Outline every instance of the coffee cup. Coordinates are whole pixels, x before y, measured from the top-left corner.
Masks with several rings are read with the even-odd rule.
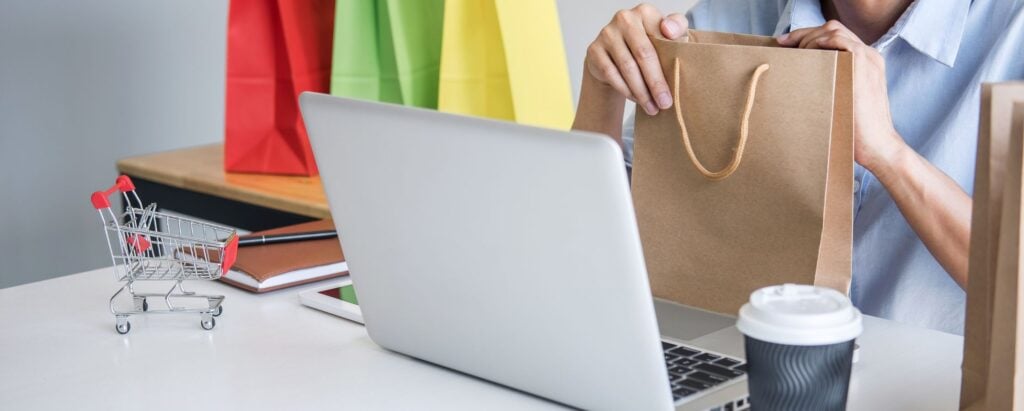
[[[744,334],[751,409],[755,411],[792,410],[845,410],[856,339],[863,330],[861,314],[844,294],[831,289],[807,285],[786,284],[762,288],[752,293],[749,301],[740,310],[736,327]]]

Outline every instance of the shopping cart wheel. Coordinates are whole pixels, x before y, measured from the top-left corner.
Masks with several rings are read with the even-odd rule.
[[[216,310],[214,311],[212,315],[215,317],[216,317],[220,316],[223,312],[223,306],[218,306]]]
[[[201,327],[206,330],[210,330],[213,329],[216,323],[214,318],[210,318],[208,321],[204,320],[201,320]]]
[[[119,323],[115,325],[116,331],[120,334],[126,334],[130,331],[131,327],[130,322],[125,321],[123,324]]]

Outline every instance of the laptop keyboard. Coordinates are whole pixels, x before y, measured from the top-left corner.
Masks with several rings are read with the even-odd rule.
[[[674,400],[677,402],[685,398],[742,376],[746,374],[746,364],[740,360],[702,351],[698,349],[669,342],[662,341],[663,349]],[[742,407],[746,401],[742,400],[735,404],[729,404]]]

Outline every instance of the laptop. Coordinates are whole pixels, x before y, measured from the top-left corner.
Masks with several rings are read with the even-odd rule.
[[[300,96],[300,106],[335,224],[341,237],[368,336],[381,347],[569,406],[585,409],[681,410],[742,409],[748,407],[744,360],[697,341],[719,341],[734,354],[740,353],[738,333],[722,338],[705,338],[733,325],[735,319],[652,299],[620,146],[607,136],[581,132],[567,132],[306,92]]]

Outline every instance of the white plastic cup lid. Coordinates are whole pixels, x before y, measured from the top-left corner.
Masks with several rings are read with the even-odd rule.
[[[779,344],[805,346],[834,344],[853,340],[861,334],[863,329],[861,313],[845,295],[832,289],[807,285],[785,284],[762,288],[752,293],[749,302],[741,307],[736,327],[746,336],[767,342]]]

